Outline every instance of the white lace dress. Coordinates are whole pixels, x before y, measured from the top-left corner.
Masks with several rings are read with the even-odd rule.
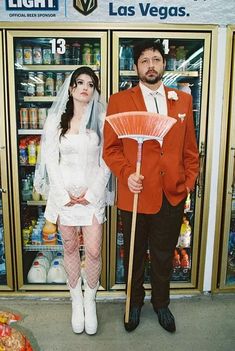
[[[46,158],[46,163],[50,184],[50,189],[44,217],[55,224],[59,215],[61,224],[72,226],[80,226],[91,225],[93,216],[95,215],[99,223],[103,223],[105,219],[105,190],[110,174],[109,170],[102,158],[102,147],[99,143],[98,135],[93,130],[87,130],[83,133],[79,134],[67,134],[60,139],[58,146],[49,151]],[[90,203],[86,206],[79,204],[72,206],[65,206],[70,200],[69,193],[76,196],[80,195],[83,191],[87,191],[85,197]]]

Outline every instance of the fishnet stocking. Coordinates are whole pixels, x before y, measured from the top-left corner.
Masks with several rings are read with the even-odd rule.
[[[83,237],[85,248],[85,271],[87,282],[90,288],[95,288],[99,279],[101,271],[102,264],[101,257],[102,233],[102,224],[99,224],[95,216],[94,215],[92,225],[88,226],[82,226]]]
[[[84,244],[85,248],[85,273],[88,285],[92,288],[95,288],[99,279],[101,271],[102,265],[101,256],[102,234],[102,224],[99,224],[95,216],[94,215],[92,225],[88,226],[83,226],[81,227],[83,235]],[[80,227],[69,226],[61,225],[58,218],[58,228],[61,232],[63,242],[64,254],[64,265],[68,278],[68,282],[71,287],[74,288],[76,287],[78,280],[81,275],[81,267],[80,256],[79,252],[80,242],[79,237]]]
[[[61,232],[62,240],[63,240],[64,256],[64,267],[66,271],[68,278],[68,282],[71,287],[74,288],[76,287],[78,280],[80,276],[81,268],[79,250],[79,227],[61,225],[59,219],[58,221],[58,227]]]

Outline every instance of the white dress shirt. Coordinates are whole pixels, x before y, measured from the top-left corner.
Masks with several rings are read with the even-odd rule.
[[[159,88],[155,91],[152,90],[147,87],[140,81],[139,84],[141,91],[143,95],[144,101],[148,112],[157,112],[156,105],[154,100],[154,96],[156,98],[158,107],[159,114],[166,115],[168,115],[167,104],[164,86],[163,87],[163,83],[161,84]]]

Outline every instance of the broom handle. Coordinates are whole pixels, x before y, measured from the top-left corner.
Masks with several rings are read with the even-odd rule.
[[[132,215],[131,236],[130,244],[129,261],[128,270],[127,291],[126,305],[125,314],[125,323],[128,323],[129,321],[130,304],[131,296],[132,274],[133,268],[133,261],[134,251],[135,237],[136,221],[137,215],[138,195],[140,194],[136,193],[134,194],[133,209]],[[138,140],[138,149],[137,156],[136,171],[136,175],[139,176],[140,174],[141,163],[142,153],[142,147],[143,141]]]

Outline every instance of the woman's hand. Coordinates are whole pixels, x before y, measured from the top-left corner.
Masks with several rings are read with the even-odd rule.
[[[70,202],[65,205],[65,206],[70,207],[75,205],[76,204],[80,204],[85,206],[89,204],[89,200],[88,202],[85,198],[86,191],[84,192],[77,197],[72,195],[73,194],[69,193],[70,198]]]

